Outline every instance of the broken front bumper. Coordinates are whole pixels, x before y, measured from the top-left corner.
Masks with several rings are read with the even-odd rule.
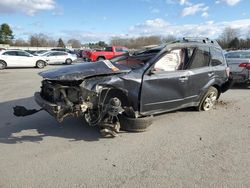
[[[56,104],[49,102],[45,100],[41,97],[40,92],[36,92],[34,95],[35,100],[37,104],[41,107],[51,115],[57,119],[58,121],[62,121],[64,116],[65,111],[61,107]]]

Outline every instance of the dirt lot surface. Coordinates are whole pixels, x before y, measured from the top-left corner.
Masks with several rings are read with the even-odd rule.
[[[43,111],[31,116],[18,118],[12,115],[12,107],[16,105],[25,105],[31,108],[38,108],[33,99],[33,93],[39,90],[41,78],[36,74],[42,70],[32,69],[7,69],[0,72],[0,179],[0,187],[6,188],[11,187],[94,187],[197,187],[250,187],[250,89],[236,87],[222,95],[215,109],[208,112],[198,112],[188,109],[162,115],[155,117],[153,124],[147,132],[139,133],[121,133],[119,137],[112,139],[101,138],[98,129],[82,124],[80,119],[68,118],[61,124],[57,123],[50,115]]]

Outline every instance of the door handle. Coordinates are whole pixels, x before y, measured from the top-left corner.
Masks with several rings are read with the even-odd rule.
[[[188,80],[188,76],[182,76],[178,79],[183,82]]]

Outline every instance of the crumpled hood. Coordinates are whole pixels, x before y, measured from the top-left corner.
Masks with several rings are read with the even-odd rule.
[[[87,77],[103,75],[107,75],[123,73],[127,73],[131,71],[131,69],[127,67],[120,65],[114,65],[108,60],[104,60],[104,61],[95,62],[95,63],[91,62],[78,64],[66,66],[61,68],[54,69],[46,71],[40,72],[39,75],[46,79],[53,80],[68,80],[66,81],[75,80],[82,80]]]

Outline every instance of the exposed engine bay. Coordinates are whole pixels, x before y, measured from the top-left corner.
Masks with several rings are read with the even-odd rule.
[[[41,93],[37,93],[34,95],[41,95],[36,97],[36,101],[42,108],[45,104],[44,100],[48,103],[54,104],[54,108],[45,107],[48,112],[52,115],[60,122],[67,116],[71,115],[77,117],[83,116],[89,125],[94,126],[99,125],[101,128],[101,133],[104,135],[116,136],[119,131],[120,127],[118,116],[120,114],[124,111],[124,106],[121,105],[121,100],[117,98],[117,90],[114,88],[107,88],[98,86],[93,90],[87,89],[89,80],[81,81],[73,81],[67,82],[63,81],[58,81],[42,80]]]

